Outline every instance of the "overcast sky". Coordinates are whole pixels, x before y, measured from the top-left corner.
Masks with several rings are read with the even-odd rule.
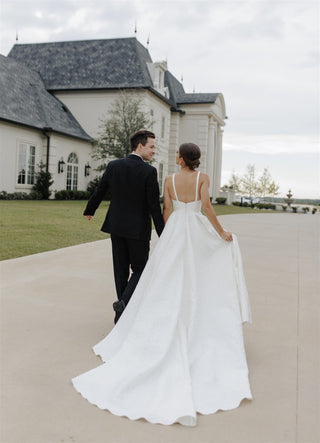
[[[135,21],[137,25],[137,38],[145,47],[150,34],[149,50],[153,61],[168,59],[168,69],[180,80],[182,75],[186,92],[222,92],[225,98],[228,118],[225,128],[222,184],[228,181],[232,170],[243,174],[248,163],[255,163],[258,173],[267,166],[273,177],[280,185],[282,194],[291,187],[295,197],[320,198],[319,119],[319,2],[311,0],[297,1],[284,0],[225,1],[178,0],[174,1],[110,0],[1,0],[1,53],[6,56],[15,42],[17,29],[20,43],[30,43],[134,36]]]

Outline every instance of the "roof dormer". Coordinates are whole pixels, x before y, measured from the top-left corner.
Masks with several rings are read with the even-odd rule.
[[[160,62],[151,63],[147,63],[147,65],[153,84],[154,89],[166,97],[169,98],[169,91],[167,87],[165,87],[164,81],[165,73],[167,70],[167,62],[165,61],[158,61]]]

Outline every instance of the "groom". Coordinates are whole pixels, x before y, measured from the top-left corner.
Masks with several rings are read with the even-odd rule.
[[[131,154],[126,158],[114,160],[109,163],[98,185],[89,200],[84,213],[88,220],[91,219],[106,193],[110,190],[111,196],[110,206],[101,230],[111,234],[114,274],[115,283],[118,300],[112,304],[115,311],[114,323],[117,322],[129,301],[148,259],[151,233],[151,216],[159,237],[164,227],[159,200],[159,187],[157,179],[157,170],[144,161],[150,161],[155,153],[155,133],[145,130],[134,132],[130,137]],[[131,277],[129,279],[130,267],[132,271]]]

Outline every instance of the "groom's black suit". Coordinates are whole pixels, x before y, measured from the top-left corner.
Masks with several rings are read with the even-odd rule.
[[[156,168],[144,162],[140,156],[131,153],[127,158],[111,161],[108,165],[98,185],[88,202],[84,215],[93,215],[106,193],[110,190],[111,196],[110,206],[101,230],[111,234],[115,283],[118,299],[127,304],[136,286],[147,261],[149,253],[149,245],[151,234],[151,216],[159,237],[164,227],[164,223],[159,202],[159,189]],[[130,265],[132,270],[132,276],[128,282]]]

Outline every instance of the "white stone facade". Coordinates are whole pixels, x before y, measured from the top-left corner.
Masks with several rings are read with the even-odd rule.
[[[25,192],[29,193],[32,189],[34,180],[26,178],[21,181],[21,165],[19,166],[19,149],[26,149],[28,157],[29,150],[34,148],[34,154],[33,165],[30,165],[27,158],[27,170],[33,167],[36,173],[40,162],[46,164],[47,144],[47,137],[39,130],[22,126],[17,124],[0,121],[0,154],[1,160],[0,187],[0,191],[12,192]],[[85,176],[85,165],[91,161],[91,157],[92,147],[91,143],[70,137],[61,135],[53,132],[50,136],[49,154],[49,171],[52,175],[54,182],[50,189],[54,198],[55,191],[67,188],[67,171],[68,159],[71,153],[76,154],[78,171],[77,178],[77,190],[86,190],[88,184],[92,177],[92,172],[90,176]],[[64,161],[64,172],[58,173],[58,163],[60,159]],[[68,168],[74,169],[74,164]]]
[[[197,144],[202,151],[200,170],[207,173],[210,178],[210,195],[214,198],[219,194],[221,175],[222,147],[222,138],[225,112],[223,96],[219,95],[215,104],[189,104],[179,106],[183,112],[172,111],[170,105],[149,90],[139,89],[127,93],[133,93],[140,98],[143,104],[143,111],[153,117],[153,123],[150,128],[156,135],[156,153],[154,165],[158,171],[160,185],[164,183],[165,176],[176,171],[175,154],[180,144],[186,142],[192,142]],[[54,93],[66,105],[87,133],[94,138],[99,136],[101,121],[107,120],[112,105],[120,92],[104,90],[106,91],[69,91]],[[93,170],[98,164],[89,158]]]
[[[221,174],[223,128],[225,124],[226,112],[223,95],[216,93],[186,93],[181,83],[169,72],[166,61],[153,62],[148,51],[134,38],[105,40],[15,45],[8,57],[0,56],[0,66],[3,72],[0,81],[3,102],[0,106],[0,152],[1,156],[0,177],[0,191],[15,192],[31,192],[37,167],[41,161],[47,165],[54,181],[51,191],[67,189],[86,190],[89,181],[101,174],[95,170],[102,163],[93,160],[93,140],[100,136],[102,123],[109,119],[112,106],[121,94],[133,94],[140,99],[142,110],[150,119],[149,129],[156,133],[156,153],[153,164],[157,168],[161,195],[165,176],[178,170],[175,163],[176,151],[181,143],[192,142],[201,148],[200,170],[207,173],[210,178],[210,195],[213,199],[219,195]],[[90,176],[85,173],[85,166],[90,166]],[[48,69],[50,59],[56,69]]]

